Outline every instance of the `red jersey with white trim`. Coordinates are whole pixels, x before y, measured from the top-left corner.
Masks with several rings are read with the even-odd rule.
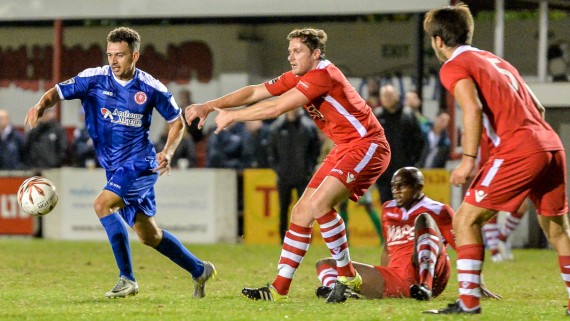
[[[453,95],[455,86],[460,79],[471,79],[475,83],[482,106],[484,129],[493,146],[491,154],[508,154],[512,157],[542,151],[563,150],[563,146],[558,136],[548,123],[543,120],[522,78],[514,67],[506,61],[487,51],[477,49],[470,46],[462,46],[457,48],[449,59],[443,65],[440,71],[440,80],[449,92]]]
[[[454,235],[452,231],[452,218],[455,214],[453,209],[447,205],[424,196],[424,197],[409,210],[397,206],[396,200],[387,201],[383,204],[382,215],[383,232],[386,239],[386,245],[389,256],[388,268],[402,268],[408,266],[413,253],[415,232],[414,227],[415,220],[421,213],[428,213],[436,222],[445,242],[449,244],[455,249],[455,244]]]
[[[266,88],[274,96],[280,95],[293,88],[297,89],[311,101],[304,107],[320,129],[337,145],[346,144],[355,140],[376,138],[384,139],[384,131],[377,119],[372,112],[371,108],[348,81],[339,69],[328,60],[322,60],[316,68],[301,76],[296,76],[290,71],[272,80],[265,83]]]

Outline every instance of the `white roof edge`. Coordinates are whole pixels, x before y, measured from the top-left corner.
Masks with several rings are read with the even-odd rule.
[[[423,12],[449,4],[449,0],[408,0],[404,1],[384,0],[275,0],[193,0],[189,1],[181,0],[99,0],[95,1],[89,0],[1,0],[0,5],[0,21],[75,19],[152,18],[164,18],[245,17],[268,16],[304,16],[349,15],[385,13],[404,13]]]

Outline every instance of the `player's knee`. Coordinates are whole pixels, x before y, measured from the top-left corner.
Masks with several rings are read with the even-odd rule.
[[[415,223],[416,229],[426,227],[428,223],[427,216],[429,215],[425,213],[420,213],[422,214],[418,215],[415,221]]]
[[[426,227],[431,228],[435,226],[436,224],[432,217],[427,213],[422,213],[416,218],[415,223],[415,229],[425,228]]]
[[[93,207],[98,216],[101,217],[106,216],[104,215],[108,214],[109,210],[108,206],[100,199],[98,198],[96,198],[93,204]]]
[[[319,198],[311,198],[311,201],[309,205],[310,209],[311,214],[312,213],[313,217],[319,217],[325,214],[331,210],[332,206],[321,199]]]
[[[299,220],[306,221],[305,217],[307,216],[311,217],[311,208],[307,203],[301,202],[299,202],[293,206],[291,213],[291,219],[292,221],[296,221],[298,222]]]

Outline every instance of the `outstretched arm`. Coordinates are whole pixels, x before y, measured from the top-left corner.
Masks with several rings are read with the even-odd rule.
[[[28,125],[32,128],[36,127],[39,119],[43,116],[45,110],[52,107],[56,104],[61,101],[61,100],[57,91],[54,87],[47,91],[40,99],[36,105],[29,109],[25,118],[24,122],[24,126]]]
[[[199,118],[198,128],[201,129],[203,126],[209,113],[213,111],[215,107],[221,109],[248,105],[254,103],[272,96],[263,83],[258,85],[254,85],[246,86],[224,96],[207,102],[202,104],[194,104],[185,109],[185,117],[189,126],[194,119]]]
[[[261,120],[274,118],[288,111],[295,109],[302,105],[309,103],[309,99],[305,95],[295,88],[293,88],[283,94],[276,99],[266,100],[257,103],[248,107],[240,109],[228,111],[215,108],[213,109],[219,112],[215,119],[217,127],[215,132],[216,134],[233,123],[235,122],[255,120]]]

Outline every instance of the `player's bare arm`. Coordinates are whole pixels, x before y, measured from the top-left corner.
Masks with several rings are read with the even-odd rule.
[[[163,150],[157,153],[157,157],[158,167],[152,170],[156,173],[158,171],[160,176],[166,172],[169,177],[171,173],[171,161],[172,157],[182,138],[184,134],[185,129],[185,125],[180,115],[176,120],[169,123],[169,131],[166,143]]]
[[[201,129],[203,126],[209,113],[213,111],[215,107],[221,109],[241,106],[251,104],[270,97],[272,96],[263,84],[255,85],[246,86],[233,92],[214,100],[212,100],[202,104],[195,104],[188,106],[185,111],[185,117],[188,124],[190,124],[194,119],[199,118],[198,128]]]
[[[40,99],[36,105],[29,109],[25,118],[24,122],[24,126],[28,125],[32,128],[36,127],[38,123],[38,120],[42,117],[45,110],[52,107],[56,104],[61,101],[59,95],[54,87],[47,91]]]
[[[295,88],[293,88],[275,99],[268,100],[264,100],[248,107],[229,111],[220,109],[216,107],[213,109],[218,112],[218,114],[215,119],[217,127],[215,132],[216,134],[235,122],[245,121],[270,119],[275,118],[282,114],[306,104],[310,101],[308,99],[305,95]]]
[[[463,125],[464,129],[463,150],[463,156],[459,165],[451,172],[450,182],[455,185],[461,185],[466,183],[476,164],[476,158],[478,151],[482,129],[482,109],[474,82],[470,79],[464,79],[457,82],[455,86],[454,95],[463,112]]]

